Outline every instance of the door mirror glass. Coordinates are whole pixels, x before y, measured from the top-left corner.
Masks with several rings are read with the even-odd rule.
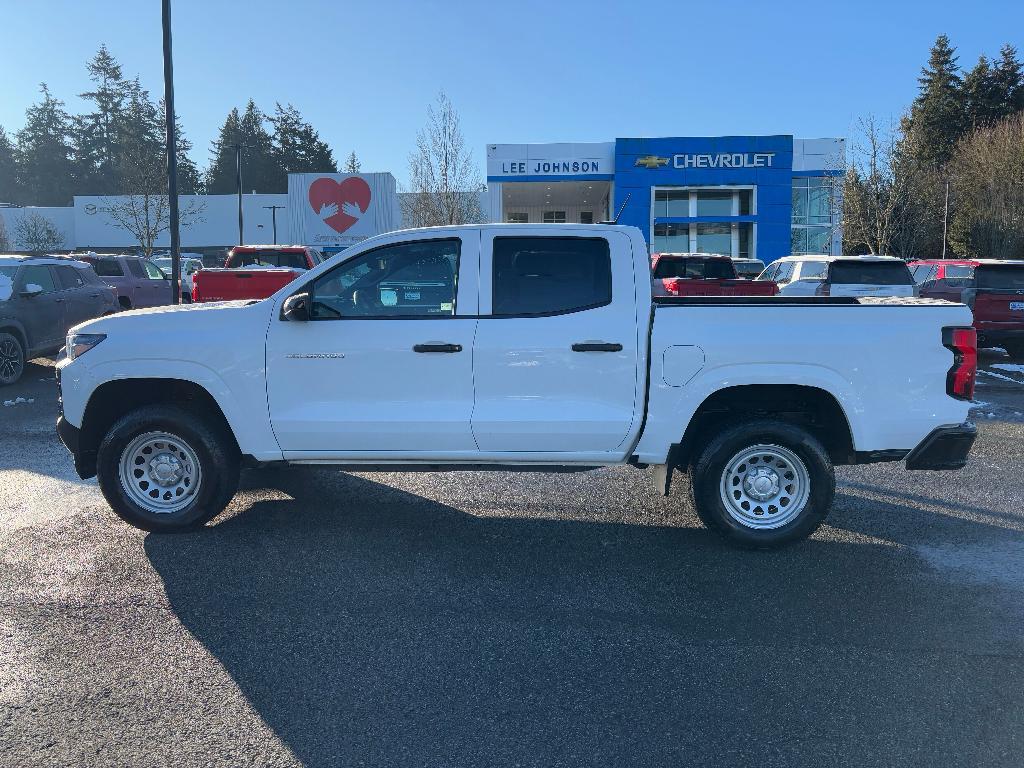
[[[37,296],[43,293],[43,287],[35,283],[27,283],[21,293],[22,297],[31,298]]]
[[[283,304],[281,314],[283,320],[292,321],[304,322],[309,320],[309,310],[310,298],[307,292],[294,294],[287,298]]]

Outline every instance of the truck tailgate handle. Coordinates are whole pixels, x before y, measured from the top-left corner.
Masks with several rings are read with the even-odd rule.
[[[573,343],[572,348],[573,352],[617,352],[622,351],[623,347],[618,343],[596,342]]]
[[[461,344],[439,343],[414,344],[413,351],[419,353],[455,353],[463,351]]]

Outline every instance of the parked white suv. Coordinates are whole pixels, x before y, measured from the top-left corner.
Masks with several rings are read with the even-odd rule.
[[[895,257],[878,255],[852,256],[833,256],[821,254],[786,256],[770,264],[756,279],[773,281],[778,284],[780,296],[843,296],[912,297],[914,293],[914,280],[905,262]]]

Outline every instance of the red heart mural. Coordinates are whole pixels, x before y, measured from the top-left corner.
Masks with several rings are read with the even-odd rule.
[[[339,182],[332,178],[322,177],[317,179],[310,185],[308,196],[311,207],[318,214],[325,204],[337,204],[338,212],[325,219],[325,223],[341,234],[356,223],[358,219],[343,213],[344,203],[354,203],[365,213],[369,206],[371,198],[371,190],[366,181],[358,177],[348,177]]]

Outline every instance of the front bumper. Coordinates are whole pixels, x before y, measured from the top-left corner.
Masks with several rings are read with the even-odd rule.
[[[963,468],[967,461],[968,455],[977,435],[976,426],[969,421],[959,425],[940,427],[932,431],[906,458],[906,469],[911,470],[955,470]]]

